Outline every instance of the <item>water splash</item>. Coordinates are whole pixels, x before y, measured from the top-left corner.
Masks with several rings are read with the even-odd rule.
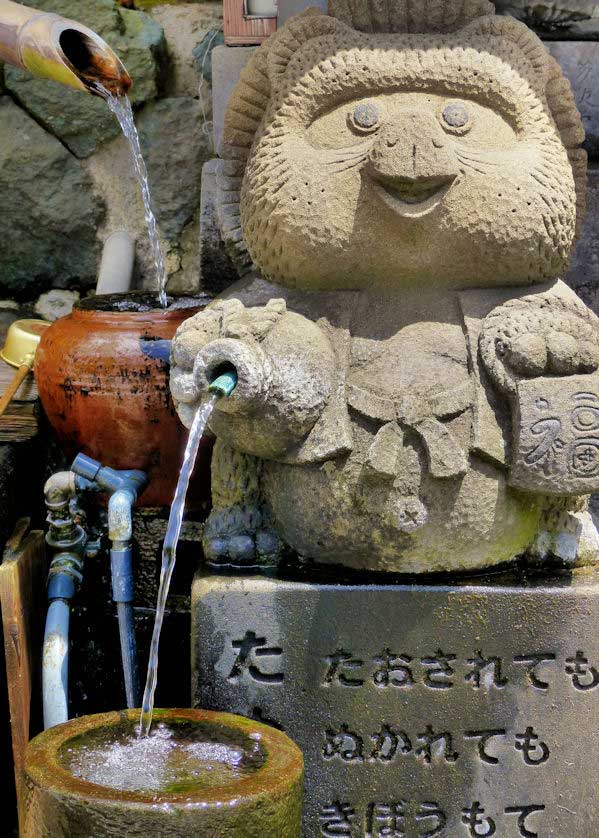
[[[176,552],[181,530],[187,492],[202,437],[219,395],[210,393],[202,403],[196,413],[190,431],[172,506],[170,512],[163,548],[160,582],[155,621],[151,643],[146,685],[143,699],[139,730],[141,738],[147,736],[151,727],[158,670],[158,658],[160,637],[168,593],[176,559]]]
[[[149,736],[141,738],[128,731],[111,731],[111,738],[104,742],[96,742],[94,737],[68,750],[63,756],[70,772],[76,777],[102,786],[125,791],[166,792],[189,788],[209,788],[230,783],[232,779],[242,776],[259,764],[258,751],[252,752],[242,745],[211,740],[210,733],[184,726],[182,731],[159,723]]]
[[[117,119],[125,136],[129,142],[134,169],[141,191],[144,207],[144,213],[157,279],[159,304],[165,309],[168,305],[166,290],[167,278],[164,255],[158,233],[156,218],[152,208],[147,168],[141,150],[139,138],[130,101],[127,96],[116,96],[99,84],[95,84],[96,88],[106,101],[110,109]]]

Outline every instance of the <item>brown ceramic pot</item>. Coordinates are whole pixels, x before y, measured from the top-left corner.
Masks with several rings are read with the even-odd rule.
[[[207,305],[209,298],[177,300],[166,309],[155,308],[155,299],[150,295],[131,294],[100,296],[81,301],[69,315],[56,321],[44,334],[36,353],[35,374],[43,409],[69,457],[83,452],[106,465],[119,469],[143,469],[151,481],[139,501],[144,506],[169,505],[172,501],[187,435],[174,410],[168,386],[168,344],[180,323]],[[195,508],[208,503],[210,488],[210,442],[202,445],[189,498]]]
[[[74,776],[73,762],[78,750],[114,740],[125,729],[133,733],[140,711],[114,712],[78,718],[45,731],[30,742],[26,753],[25,776],[26,795],[22,807],[22,836],[28,838],[157,838],[300,838],[303,767],[303,759],[299,748],[282,732],[253,721],[229,714],[195,710],[159,710],[155,712],[155,722],[165,722],[167,726],[186,725],[187,730],[196,727],[205,741],[230,744],[242,750],[259,750],[259,760],[240,775],[228,777],[200,789],[196,783],[172,791],[121,791]]]

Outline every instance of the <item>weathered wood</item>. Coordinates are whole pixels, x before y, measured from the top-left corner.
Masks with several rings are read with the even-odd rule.
[[[4,415],[26,378],[31,372],[31,363],[23,363],[17,370],[13,372],[13,377],[8,385],[4,390],[0,398],[0,416]]]
[[[29,374],[15,395],[15,401],[20,402],[34,402],[39,398],[37,388],[33,374]],[[10,384],[16,372],[15,368],[9,365],[0,359],[0,393],[4,392]]]
[[[0,417],[0,443],[12,443],[29,441],[37,435],[39,429],[38,420],[38,411],[35,403],[15,403],[13,402],[6,413]]]
[[[22,519],[18,523],[6,546],[0,570],[0,604],[1,608],[15,775],[19,813],[23,802],[23,775],[25,751],[30,736],[38,732],[36,719],[39,715],[39,661],[42,644],[45,578],[46,566],[43,531],[29,531],[29,519]]]
[[[39,430],[37,405],[39,400],[39,395],[33,374],[28,374],[17,390],[4,415],[0,416],[0,443],[25,442],[30,440],[36,436]],[[6,392],[15,376],[16,369],[0,359],[0,396]],[[6,329],[0,329],[0,342],[4,341]]]

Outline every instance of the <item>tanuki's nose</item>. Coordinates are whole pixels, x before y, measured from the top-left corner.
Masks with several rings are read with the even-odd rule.
[[[389,182],[399,180],[404,182],[455,177],[458,173],[457,162],[449,145],[448,138],[438,122],[434,114],[408,111],[399,113],[393,123],[384,125],[380,130],[370,154],[368,169],[373,177]]]

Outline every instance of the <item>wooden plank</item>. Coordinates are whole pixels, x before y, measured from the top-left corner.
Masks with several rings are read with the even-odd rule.
[[[34,438],[37,434],[39,429],[38,414],[38,409],[35,403],[28,403],[12,402],[4,415],[0,417],[0,443],[26,442]]]
[[[29,531],[29,519],[21,519],[7,544],[0,570],[0,602],[1,606],[15,776],[19,811],[24,800],[23,791],[25,749],[30,737],[37,732],[40,700],[40,658],[42,645],[46,566],[44,535],[42,531]]]
[[[33,373],[30,374],[25,380],[17,392],[14,401],[33,402],[37,400],[39,396]],[[16,369],[0,359],[0,393],[4,392],[12,380],[16,371]]]

